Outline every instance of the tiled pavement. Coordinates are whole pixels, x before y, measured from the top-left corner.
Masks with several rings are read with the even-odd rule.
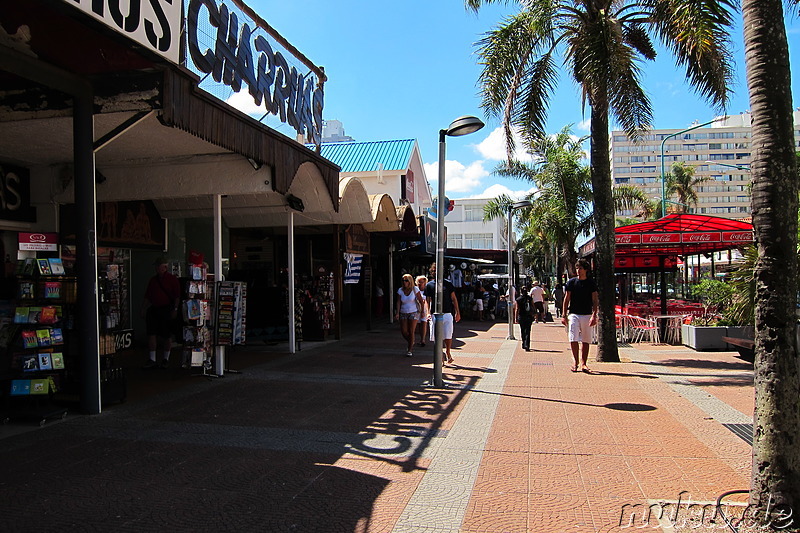
[[[681,347],[640,344],[620,347],[622,363],[593,363],[595,346],[589,358],[595,374],[571,373],[564,328],[556,324],[533,325],[533,352],[522,351],[518,341],[506,341],[507,323],[467,322],[458,325],[454,354],[457,367],[445,369],[446,390],[426,387],[432,371],[431,344],[406,359],[400,334],[392,325],[314,346],[292,355],[256,347],[234,354],[244,373],[211,381],[190,377],[178,369],[131,373],[133,391],[128,403],[110,407],[98,416],[74,416],[19,435],[0,427],[0,516],[0,531],[104,531],[479,532],[623,532],[634,505],[678,500],[713,501],[721,492],[748,487],[751,446],[733,430],[748,430],[752,414],[752,368],[731,352],[700,353]],[[663,531],[671,531],[669,517],[662,520]]]

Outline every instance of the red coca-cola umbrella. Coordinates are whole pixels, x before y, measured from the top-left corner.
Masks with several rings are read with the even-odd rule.
[[[616,228],[616,255],[621,257],[642,255],[667,256],[683,256],[702,253],[708,253],[744,247],[753,241],[753,225],[743,221],[712,216],[692,214],[670,214],[660,219]]]

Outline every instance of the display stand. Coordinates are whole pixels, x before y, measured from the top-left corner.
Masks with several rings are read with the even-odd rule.
[[[209,278],[207,266],[203,265],[189,265],[187,269],[188,279],[184,279],[184,300],[182,305],[183,329],[183,361],[182,366],[190,368],[200,368],[202,372],[195,375],[212,379],[220,376],[211,372],[212,365],[213,349],[211,323],[213,302],[211,298],[213,283]]]
[[[231,346],[244,345],[246,341],[246,309],[247,287],[246,283],[233,281],[221,281],[216,284],[216,297],[215,346]],[[242,373],[239,371],[226,368],[224,372],[233,373]]]
[[[333,274],[321,272],[315,277],[305,280],[302,287],[306,296],[303,306],[302,322],[303,326],[303,339],[307,341],[325,341],[330,334],[334,324],[336,310],[334,302],[335,285]]]
[[[66,278],[61,258],[27,258],[19,262],[16,274],[18,282],[17,300],[12,319],[6,318],[0,329],[0,347],[5,353],[8,367],[3,384],[5,411],[9,419],[34,419],[42,425],[49,419],[66,417],[67,409],[53,404],[53,395],[60,386],[66,369],[69,365],[65,348],[66,331],[72,325],[71,304],[75,302],[76,286],[74,278]]]
[[[100,344],[101,370],[100,375],[102,403],[125,402],[127,395],[127,377],[123,368],[115,365],[114,357],[121,346],[119,340],[124,337],[123,332],[130,331],[130,313],[129,282],[130,251],[126,249],[102,249],[98,257],[98,307],[100,319]]]

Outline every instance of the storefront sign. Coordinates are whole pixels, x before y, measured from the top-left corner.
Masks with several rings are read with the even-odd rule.
[[[28,169],[6,164],[0,164],[0,220],[20,222],[36,222],[36,208],[31,206],[30,195],[30,175]]]
[[[166,249],[166,221],[161,217],[151,200],[142,201],[106,202],[97,204],[97,241],[99,246],[156,250],[160,251]],[[64,204],[59,207],[59,216],[62,238],[65,243],[75,243],[75,224],[76,216],[74,204]]]
[[[29,233],[19,232],[19,250],[24,251],[58,251],[58,233]]]
[[[671,256],[647,255],[625,256],[616,255],[615,260],[615,269],[618,271],[642,272],[655,271],[675,271],[677,268],[677,256]]]
[[[114,332],[115,347],[117,351],[132,348],[134,330],[130,329],[125,330],[118,330]]]
[[[735,232],[722,232],[722,240],[725,242],[730,242],[734,243],[738,242],[747,243],[753,241],[753,231],[739,231]]]
[[[176,64],[180,63],[179,55],[182,0],[62,0],[66,3],[75,7],[103,23],[114,30],[130,38],[147,48],[157,53]]]
[[[615,237],[617,245],[636,244],[641,244],[641,235],[637,234],[617,234]]]
[[[364,229],[362,225],[354,224],[347,227],[345,231],[345,240],[346,252],[356,254],[370,254],[370,244],[369,233]]]
[[[267,34],[255,23],[253,28],[247,23],[239,24],[239,16],[224,3],[216,0],[189,0],[187,11],[187,31],[189,55],[196,68],[204,74],[211,74],[214,81],[223,83],[238,93],[245,84],[256,105],[261,106],[263,102],[267,112],[278,116],[282,122],[287,123],[311,143],[320,145],[321,139],[323,102],[324,98],[322,84],[312,72],[300,73],[295,66],[290,67],[281,51],[274,51],[267,38]],[[217,28],[209,38],[207,27]]]
[[[415,192],[414,175],[412,171],[408,170],[407,174],[403,176],[404,185],[403,196],[408,202],[413,203],[415,200]]]

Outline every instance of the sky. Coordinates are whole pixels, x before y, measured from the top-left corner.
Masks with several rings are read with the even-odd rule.
[[[518,7],[515,2],[484,7],[477,14],[465,8],[463,0],[408,0],[404,2],[368,2],[364,0],[305,0],[299,3],[274,0],[244,0],[250,7],[316,65],[324,67],[328,80],[325,85],[324,119],[342,121],[345,133],[359,142],[413,138],[418,141],[428,180],[436,195],[438,170],[438,132],[460,115],[477,115],[487,126],[470,136],[448,137],[446,145],[446,194],[450,199],[494,197],[504,193],[519,197],[532,190],[529,182],[499,178],[491,172],[506,157],[499,119],[485,116],[480,106],[478,79],[481,71],[474,44]],[[695,121],[706,122],[721,114],[692,91],[670,53],[660,48],[657,60],[644,64],[642,83],[653,105],[654,128],[686,128]],[[580,94],[575,84],[563,75],[549,103],[547,133],[555,133],[571,123],[575,136],[588,135],[588,110],[583,110]],[[728,115],[749,110],[744,69],[744,56],[739,13],[733,37],[735,77]],[[788,15],[786,19],[793,70],[794,107],[800,106],[800,19]],[[273,122],[267,124],[294,138],[291,127]]]

